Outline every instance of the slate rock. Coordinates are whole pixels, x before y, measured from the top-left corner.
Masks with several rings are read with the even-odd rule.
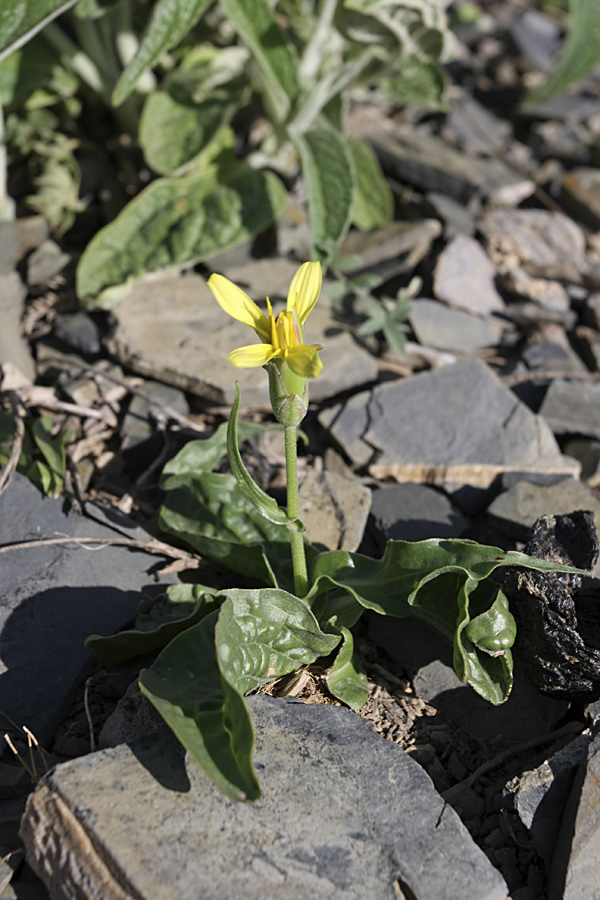
[[[239,380],[243,405],[269,408],[268,381],[262,368],[235,368],[226,358],[231,350],[259,341],[252,330],[223,312],[208,289],[205,280],[194,274],[183,276],[144,279],[134,282],[128,295],[112,309],[113,327],[109,347],[122,364],[143,375],[188,391],[212,403],[231,405],[235,394],[235,382]],[[323,294],[312,312],[304,330],[307,343],[322,343],[323,374],[311,382],[311,399],[318,400],[375,380],[378,368],[375,359],[358,345],[334,317],[332,300]],[[270,296],[276,310],[284,303],[291,280],[299,266],[285,259],[254,261],[243,267],[227,271],[226,275],[264,306],[264,297]]]
[[[533,770],[526,771],[519,777],[516,789],[512,795],[512,801],[521,821],[529,831],[535,843],[536,848],[546,865],[550,864],[564,813],[564,809],[578,769],[581,763],[585,759],[591,736],[584,733],[555,753],[547,760]]]
[[[299,490],[300,518],[306,527],[306,536],[313,544],[320,545],[329,550],[346,550],[352,552],[357,550],[362,540],[371,504],[371,490],[354,477],[350,479],[331,472],[318,472],[311,470],[303,481]]]
[[[573,434],[600,439],[600,384],[589,379],[556,379],[551,382],[540,409],[540,414],[556,435]]]
[[[499,321],[486,320],[462,311],[449,308],[442,303],[426,299],[413,301],[410,317],[410,323],[419,342],[427,346],[459,353],[468,353],[487,347],[496,345],[500,342],[504,329]]]
[[[356,230],[350,231],[339,248],[339,256],[357,256],[359,261],[358,266],[344,270],[348,277],[367,271],[373,271],[386,280],[413,270],[430,251],[434,240],[440,236],[442,230],[439,222],[435,219],[393,222],[367,233]]]
[[[527,209],[511,210],[491,210],[479,222],[479,228],[485,238],[489,256],[500,271],[520,267],[533,276],[581,283],[582,277],[587,268],[585,237],[580,227],[564,214],[545,210]]]
[[[66,253],[52,240],[46,240],[35,249],[27,261],[27,281],[29,285],[41,286],[46,285],[56,277],[63,270],[70,260],[70,256]]]
[[[600,487],[600,441],[591,439],[581,438],[576,438],[567,441],[564,447],[564,452],[579,461],[581,465],[581,479],[587,483],[589,487],[597,488]]]
[[[411,618],[396,619],[373,614],[369,619],[369,637],[396,661],[413,673],[412,681],[416,695],[429,703],[474,737],[502,746],[515,745],[552,731],[568,709],[567,702],[542,696],[526,679],[519,660],[515,658],[515,678],[513,688],[507,701],[496,707],[482,698],[468,685],[459,680],[452,665],[452,646],[424,624]]]
[[[454,811],[438,796],[423,769],[395,745],[376,736],[367,723],[341,707],[310,705],[258,696],[247,699],[256,729],[255,763],[263,786],[262,798],[254,804],[236,804],[224,798],[177,745],[173,737],[165,733],[84,757],[54,768],[30,797],[21,832],[30,862],[59,900],[79,883],[87,885],[86,896],[106,900],[107,873],[115,896],[168,900],[179,898],[270,900],[354,900],[392,900],[402,892],[416,900],[452,900],[467,896],[476,900],[506,900],[506,884],[472,840]],[[58,844],[60,827],[67,818],[76,822]],[[83,855],[79,825],[94,850]],[[89,862],[102,864],[101,882]]]
[[[576,375],[587,374],[588,370],[580,357],[572,348],[565,337],[561,340],[557,340],[550,337],[531,341],[522,354],[522,359],[531,371],[572,374]]]
[[[505,304],[495,286],[496,268],[478,241],[466,235],[458,235],[447,246],[438,259],[434,276],[434,291],[437,298],[465,310],[482,315],[504,311]]]
[[[398,481],[417,481],[441,484],[468,484],[486,488],[504,471],[567,473],[580,470],[578,465],[563,458],[556,442],[544,420],[532,413],[479,359],[465,359],[439,370],[380,384],[371,391],[356,394],[345,404],[340,404],[321,413],[319,419],[330,431],[335,441],[359,464],[369,463],[370,471],[377,477],[393,477]],[[370,460],[377,450],[376,461]]]
[[[562,47],[564,32],[558,21],[537,10],[527,10],[510,26],[510,34],[520,51],[535,68],[547,73],[551,72]]]
[[[9,274],[13,272],[19,259],[21,246],[18,227],[16,221],[0,221],[0,277]]]
[[[392,135],[376,134],[370,138],[385,171],[398,181],[412,184],[424,191],[434,191],[447,194],[459,202],[466,203],[476,195],[493,196],[498,190],[523,182],[522,176],[516,174],[499,159],[472,158],[451,147],[442,139],[411,128],[402,129],[397,128]]]
[[[3,711],[20,725],[28,725],[42,745],[49,743],[61,718],[69,708],[76,685],[93,659],[91,652],[82,645],[90,633],[109,634],[122,628],[134,617],[141,592],[158,593],[161,589],[149,573],[160,557],[118,546],[89,550],[72,543],[14,550],[3,554],[3,574],[0,592],[0,689]],[[124,536],[147,541],[147,534],[124,518],[96,504],[85,504],[91,518],[63,512],[63,499],[45,499],[33,484],[22,475],[16,475],[0,498],[0,545],[67,535],[80,539],[87,537],[107,539]]]
[[[4,363],[9,362],[16,366],[28,380],[35,381],[35,366],[28,345],[20,335],[20,323],[26,291],[17,273],[10,272],[6,274],[0,274],[0,366]]]
[[[469,526],[469,521],[451,502],[445,494],[425,485],[409,483],[382,486],[373,492],[371,507],[371,515],[375,528],[379,534],[381,550],[388,540],[418,541],[433,538],[454,538],[462,536]]]
[[[101,351],[100,331],[95,321],[83,310],[70,313],[58,313],[53,322],[53,333],[57,339],[86,355],[98,355]]]
[[[560,199],[565,208],[588,227],[596,230],[600,228],[600,169],[580,167],[567,172],[563,177],[562,181]]]
[[[158,420],[168,421],[170,409],[182,415],[188,415],[189,407],[185,395],[180,389],[154,381],[146,381],[132,397],[122,424],[121,433],[125,449],[130,449],[154,436],[156,430],[153,423]]]
[[[475,216],[469,207],[442,193],[431,191],[426,194],[425,199],[437,216],[442,221],[444,228],[444,236],[449,240],[461,233],[471,237],[475,231]]]
[[[504,119],[499,119],[465,90],[456,87],[451,97],[450,108],[445,121],[443,133],[451,135],[456,143],[470,156],[481,154],[490,156],[502,154],[511,132],[510,124]]]
[[[597,730],[587,749],[587,758],[580,767],[564,812],[562,826],[557,843],[549,883],[549,900],[590,900],[598,896],[598,873],[600,869],[600,734]]]
[[[581,482],[572,478],[566,478],[557,483],[549,485],[534,484],[524,480],[518,482],[494,499],[488,508],[488,515],[496,527],[517,540],[525,540],[535,521],[543,515],[566,515],[578,509],[590,509],[594,514],[596,521],[600,524],[600,502],[594,492]]]

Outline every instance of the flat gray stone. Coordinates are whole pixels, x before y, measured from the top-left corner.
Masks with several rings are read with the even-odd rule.
[[[442,234],[441,224],[435,218],[423,220],[393,222],[367,233],[355,230],[349,232],[339,249],[339,257],[356,256],[359,261],[355,268],[345,270],[348,277],[371,269],[386,280],[413,270],[429,252],[434,240]]]
[[[444,236],[449,240],[459,234],[473,235],[475,231],[475,216],[470,209],[452,198],[442,193],[431,191],[426,194],[426,200],[444,224]]]
[[[371,504],[372,491],[355,478],[348,478],[328,471],[318,472],[311,470],[302,483],[299,491],[300,517],[306,527],[306,536],[312,543],[330,550],[340,549],[355,552],[361,543]]]
[[[29,285],[35,285],[39,286],[46,285],[62,271],[70,260],[70,255],[62,251],[56,242],[47,239],[34,250],[27,261],[27,281]]]
[[[269,408],[268,380],[262,368],[235,368],[227,359],[228,352],[259,341],[252,329],[233,319],[221,310],[202,278],[192,273],[184,276],[143,279],[134,283],[128,295],[110,310],[114,322],[109,347],[122,364],[143,375],[188,391],[212,403],[231,405],[235,395],[235,381],[239,382],[244,406]],[[310,381],[311,399],[319,400],[372,381],[377,375],[376,360],[356,344],[351,336],[334,318],[331,299],[322,295],[306,323],[305,338],[308,344],[321,343],[324,369],[320,377]],[[286,259],[259,260],[229,271],[225,274],[264,307],[264,297],[269,296],[276,310],[285,302],[289,285],[299,266]]]
[[[500,272],[519,267],[534,276],[580,283],[587,268],[585,237],[580,227],[564,214],[545,210],[527,209],[508,210],[498,209],[489,212],[477,223],[486,240],[487,251]]]
[[[456,307],[481,315],[485,315],[495,312],[502,312],[506,306],[495,286],[496,268],[478,241],[466,235],[457,235],[447,246],[438,259],[434,275],[434,291],[437,298]]]
[[[467,353],[499,344],[504,330],[503,325],[498,321],[487,320],[459,310],[449,308],[442,303],[426,299],[420,299],[413,302],[410,318],[410,322],[417,338],[421,344],[439,349],[462,353]]]
[[[566,803],[578,768],[587,755],[587,750],[591,737],[589,733],[581,735],[557,752],[535,769],[523,773],[520,777],[513,795],[513,804],[521,820],[532,836],[539,854],[548,866],[551,861]]]
[[[596,732],[587,750],[587,758],[582,764],[576,777],[565,811],[553,861],[549,882],[550,887],[548,900],[597,900],[599,895],[600,847],[600,733]]]
[[[9,362],[15,366],[31,381],[35,381],[35,366],[29,347],[20,334],[20,321],[23,311],[23,302],[26,294],[26,290],[16,271],[0,275],[0,365]]]
[[[523,182],[522,176],[516,174],[499,159],[488,159],[471,157],[452,147],[440,138],[409,128],[405,129],[397,128],[392,135],[382,134],[373,135],[371,139],[385,170],[400,182],[408,182],[423,190],[444,193],[464,204],[476,195],[489,196],[504,188]]]
[[[440,484],[468,484],[486,488],[503,472],[566,474],[579,471],[578,464],[563,457],[546,421],[531,412],[479,359],[465,359],[439,370],[380,384],[371,391],[354,395],[348,403],[324,411],[319,418],[344,451],[358,464],[369,464],[369,471],[377,477],[393,477],[398,481],[413,481]]]
[[[551,382],[540,409],[540,414],[548,424],[554,433],[558,435],[569,434],[586,436],[600,439],[600,383],[587,379],[556,379]]]
[[[451,502],[441,491],[420,484],[404,483],[383,486],[373,492],[371,507],[371,516],[384,544],[391,539],[397,540],[418,541],[436,537],[441,538],[460,537],[470,525],[469,521]]]
[[[562,180],[560,200],[565,203],[565,208],[586,225],[596,231],[600,226],[600,174],[598,169],[581,167],[571,170],[564,175]]]
[[[488,515],[495,525],[514,538],[520,540],[525,540],[531,527],[537,519],[544,515],[566,515],[578,510],[592,510],[596,523],[600,523],[600,502],[594,492],[583,483],[572,478],[567,478],[557,483],[548,485],[534,484],[523,480],[518,482],[494,499],[488,508]]]
[[[0,690],[2,711],[13,719],[18,726],[27,725],[43,745],[49,743],[61,718],[68,710],[78,681],[94,657],[82,644],[91,633],[110,634],[121,629],[134,617],[141,592],[156,593],[165,588],[157,584],[149,573],[161,557],[119,546],[86,549],[72,543],[13,550],[2,555],[2,584],[0,590]],[[63,499],[46,499],[24,476],[16,475],[0,498],[0,546],[36,539],[69,536],[81,539],[88,537],[109,539],[126,536],[138,540],[148,540],[149,536],[126,519],[89,502],[86,507],[94,519],[63,512]]]
[[[425,771],[397,746],[378,737],[366,722],[342,707],[310,705],[257,696],[248,699],[256,730],[255,764],[263,786],[262,798],[254,804],[236,804],[223,797],[179,748],[171,735],[162,733],[69,762],[53,769],[31,796],[21,829],[30,862],[58,900],[69,897],[75,885],[85,884],[87,898],[132,897],[142,900],[197,900],[278,900],[394,900],[401,892],[418,900],[456,900],[457,896],[481,900],[506,900],[506,883],[471,838],[453,810],[439,797]],[[105,867],[101,877],[91,869],[96,861]],[[84,837],[88,842],[88,855],[80,852]],[[74,819],[65,838],[63,822]]]

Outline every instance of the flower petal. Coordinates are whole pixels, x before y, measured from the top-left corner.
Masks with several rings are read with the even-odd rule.
[[[242,347],[235,350],[228,354],[228,360],[238,367],[257,367],[262,366],[275,356],[281,354],[270,344],[255,344]]]
[[[263,340],[270,341],[270,327],[268,319],[250,297],[240,288],[224,276],[217,274],[212,274],[207,283],[213,295],[223,310],[233,318],[253,328]]]
[[[322,285],[322,271],[320,262],[307,262],[302,265],[295,275],[290,286],[287,299],[287,310],[295,308],[302,324],[303,324],[317,301]]]
[[[293,372],[298,375],[305,377],[317,377],[323,369],[323,365],[320,359],[316,348],[305,345],[298,345],[289,350],[285,356],[285,360]]]

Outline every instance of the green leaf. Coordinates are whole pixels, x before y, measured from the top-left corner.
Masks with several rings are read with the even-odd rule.
[[[322,632],[314,615],[302,600],[284,590],[268,589],[232,589],[225,592],[227,599],[222,606],[215,634],[221,671],[231,685],[244,694],[275,678],[295,671],[302,666],[314,662],[318,657],[330,654],[340,642],[340,636]]]
[[[113,91],[112,101],[115,106],[120,105],[133,91],[137,82],[146,70],[156,65],[162,55],[178,44],[195,25],[210,4],[211,0],[158,0],[153,9],[150,21],[145,31],[137,54],[121,75]]]
[[[515,634],[514,625],[503,596],[496,593],[491,608],[479,609],[482,602],[489,602],[488,586],[478,588],[499,566],[518,566],[541,571],[584,572],[542,560],[534,559],[516,551],[506,551],[464,540],[431,539],[419,542],[389,541],[381,561],[343,551],[333,551],[316,556],[312,569],[312,588],[307,599],[318,598],[320,593],[334,588],[343,588],[360,604],[381,614],[399,616],[414,615],[454,644],[454,665],[458,676],[491,702],[497,703],[507,698],[512,682],[512,662],[510,650]],[[477,615],[471,624],[470,600],[472,596],[477,607]]]
[[[236,164],[222,171],[215,165],[179,178],[173,177],[158,179],[127,205],[116,219],[97,233],[82,255],[77,272],[77,292],[84,306],[108,306],[120,295],[111,289],[148,272],[191,264],[235,246],[254,234],[266,229],[282,211],[285,200],[285,190],[281,181],[272,173],[256,171],[244,164]]]
[[[161,529],[183,540],[202,555],[234,571],[269,584],[293,585],[288,533],[263,517],[240,492],[235,478],[231,475],[202,473],[198,477],[170,476],[162,481],[162,486],[168,493],[160,510],[159,525]]]
[[[293,137],[301,158],[303,175],[307,192],[312,232],[313,254],[326,261],[333,257],[337,247],[347,233],[351,222],[354,197],[354,174],[352,161],[345,139],[334,130],[316,129]]]
[[[164,485],[171,482],[172,476],[188,476],[193,477],[204,472],[211,472],[227,451],[227,435],[228,423],[223,421],[209,438],[199,439],[188,442],[163,468],[160,485],[162,489],[166,489]],[[239,436],[241,440],[248,440],[263,431],[280,430],[281,426],[273,423],[262,423],[242,422],[238,424]]]
[[[153,170],[161,174],[170,174],[184,166],[189,166],[218,136],[219,131],[228,124],[238,107],[248,82],[226,61],[235,55],[237,68],[247,57],[241,48],[239,54],[232,53],[233,48],[223,51],[205,48],[202,53],[195,51],[188,53],[182,66],[168,79],[166,89],[151,93],[145,102],[140,121],[139,138],[146,161]]]
[[[179,635],[160,655],[152,667],[140,673],[140,687],[202,769],[221,791],[234,800],[255,800],[261,795],[252,763],[254,737],[251,721],[242,695],[268,681],[293,671],[332,651],[339,642],[339,636],[323,634],[308,607],[295,596],[277,589],[235,590],[220,593],[216,599],[222,602],[220,613],[210,613],[198,624]]]
[[[414,53],[404,58],[398,70],[381,79],[381,89],[393,102],[433,111],[445,111],[448,105],[444,97],[447,85],[447,80],[444,70],[435,60],[420,53]]]
[[[158,605],[155,601],[149,614],[138,613],[134,628],[109,636],[90,635],[84,644],[92,650],[104,666],[118,666],[136,657],[155,652],[167,646],[177,635],[191,627],[215,610],[215,590],[199,585],[180,584],[168,587],[166,600]]]
[[[304,530],[303,524],[297,519],[289,519],[286,510],[280,508],[275,500],[264,492],[254,481],[245,467],[239,451],[237,421],[241,399],[240,384],[236,382],[236,392],[228,424],[227,435],[227,450],[232,471],[241,492],[253,505],[260,514],[276,525],[287,527],[294,526],[300,531]]]
[[[397,356],[401,357],[405,354],[406,338],[405,330],[401,327],[389,319],[384,325],[382,329],[384,337],[389,347]]]
[[[54,495],[58,495],[62,489],[66,467],[64,443],[70,438],[70,432],[62,432],[55,436],[52,435],[53,421],[50,417],[44,416],[33,421],[32,428],[32,433],[35,443],[45,460],[51,473],[54,490]]]
[[[540,103],[566,90],[571,84],[586,77],[600,61],[600,5],[597,0],[570,0],[570,21],[568,33],[564,48],[555,68],[543,86],[532,92],[527,99],[527,103]]]
[[[68,98],[74,95],[78,87],[78,81],[76,76],[61,66],[58,54],[48,43],[42,34],[34,38],[22,49],[12,53],[0,63],[0,101],[4,107],[18,106],[23,103],[27,109],[37,108],[55,103],[60,99]]]
[[[365,141],[358,139],[348,139],[347,144],[352,157],[356,175],[356,184],[352,212],[352,222],[360,230],[367,231],[384,225],[392,219],[394,207],[393,196],[385,178],[378,159],[371,146]]]
[[[361,710],[368,698],[368,689],[367,678],[361,668],[359,655],[354,652],[354,643],[352,633],[346,628],[341,628],[343,641],[333,665],[327,672],[326,679],[329,690],[338,699],[355,710]]]
[[[75,4],[78,0],[4,0],[0,14],[0,61],[24,44],[49,22]]]
[[[261,74],[266,102],[275,121],[282,123],[287,117],[297,93],[297,61],[292,52],[290,44],[277,22],[274,11],[266,0],[220,0],[220,5],[228,17],[231,25],[251,52]]]
[[[151,668],[141,671],[139,681],[141,690],[150,700],[181,742],[204,772],[225,795],[234,801],[255,800],[260,796],[260,787],[252,765],[254,734],[249,714],[243,698],[220,673],[215,643],[215,631],[218,613],[213,612],[196,625],[182,633],[164,649]]]

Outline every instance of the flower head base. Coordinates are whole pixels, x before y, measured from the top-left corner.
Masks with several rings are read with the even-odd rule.
[[[260,367],[272,360],[280,360],[286,363],[294,374],[303,378],[318,377],[323,367],[318,355],[319,345],[311,346],[304,345],[303,324],[317,301],[321,289],[322,277],[320,262],[309,262],[302,265],[292,280],[287,299],[286,309],[274,316],[270,302],[267,297],[268,316],[264,314],[248,295],[224,276],[213,274],[208,281],[208,286],[222,309],[232,317],[252,327],[263,343],[241,347],[231,352],[227,357],[234,365],[244,367]]]

